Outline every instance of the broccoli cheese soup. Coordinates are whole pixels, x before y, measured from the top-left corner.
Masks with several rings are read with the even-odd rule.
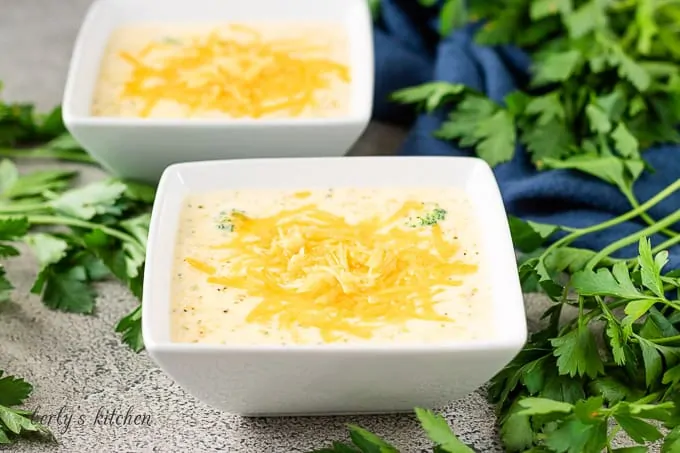
[[[102,60],[99,78],[94,93],[91,111],[93,116],[159,118],[243,118],[334,117],[348,114],[350,101],[350,78],[348,42],[343,25],[329,23],[310,24],[304,23],[241,23],[235,24],[201,24],[131,25],[115,30],[111,36]]]
[[[472,339],[493,336],[486,259],[480,246],[473,208],[463,192],[451,189],[365,189],[341,188],[324,190],[243,190],[196,194],[185,200],[177,236],[171,300],[171,337],[174,342],[226,344],[308,344],[373,342],[422,343]]]

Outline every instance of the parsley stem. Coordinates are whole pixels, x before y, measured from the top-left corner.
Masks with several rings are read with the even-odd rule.
[[[655,224],[637,232],[620,239],[612,243],[598,252],[586,265],[586,269],[591,270],[603,259],[612,253],[628,245],[635,243],[642,237],[648,237],[668,226],[680,221],[680,208],[676,212],[659,221]]]
[[[609,228],[624,222],[638,216],[642,213],[647,211],[648,209],[662,201],[674,192],[680,189],[680,179],[679,179],[642,204],[628,212],[612,219],[586,228],[579,229],[567,235],[556,241],[547,248],[541,256],[544,258],[555,249],[572,242],[582,236]]]
[[[89,229],[93,230],[98,229],[108,235],[129,243],[138,244],[138,241],[133,237],[121,231],[107,227],[103,225],[77,219],[64,217],[44,215],[37,215],[33,216],[28,216],[28,222],[32,224],[69,226],[79,228]]]
[[[61,150],[52,150],[43,148],[27,149],[25,150],[0,148],[0,157],[15,158],[55,159],[65,161],[93,164],[96,162],[91,156],[81,151]]]
[[[655,254],[661,251],[666,250],[675,245],[679,243],[680,243],[680,235],[671,238],[665,241],[652,249],[652,253]]]
[[[25,203],[27,204],[12,204],[5,206],[0,206],[0,215],[4,216],[11,215],[15,215],[24,216],[26,212],[37,211],[42,211],[49,210],[49,208],[46,204],[42,203],[31,204]]]
[[[600,301],[600,307],[589,310],[586,314],[576,317],[572,319],[563,327],[562,331],[567,332],[573,330],[575,323],[583,323],[583,325],[587,325],[601,314],[605,313],[605,309],[611,313],[611,311],[626,305],[631,301],[624,299],[623,300],[619,300],[605,304],[604,302]],[[605,305],[603,310],[602,305]],[[583,319],[580,318],[583,316]]]
[[[622,192],[626,197],[632,206],[634,208],[638,208],[640,205],[632,190],[626,188],[625,190],[621,189]],[[657,222],[645,212],[644,212],[639,215],[648,225],[653,225]],[[680,233],[668,228],[665,228],[659,232],[661,232],[670,237],[677,237]]]
[[[649,341],[651,341],[657,344],[662,344],[678,342],[680,341],[680,334],[675,336],[658,338],[654,339],[649,339]]]

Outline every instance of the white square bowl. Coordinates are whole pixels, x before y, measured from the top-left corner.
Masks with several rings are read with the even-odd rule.
[[[372,110],[374,75],[372,25],[366,0],[259,0],[237,1],[212,0],[95,0],[87,13],[75,44],[63,100],[63,116],[66,126],[75,138],[103,167],[117,176],[156,184],[166,166],[179,162],[221,159],[287,157],[320,157],[344,155],[361,135],[368,124]],[[112,30],[124,25],[152,23],[210,23],[243,21],[330,21],[342,24],[348,32],[349,44],[351,86],[350,113],[344,117],[299,119],[149,119],[95,117],[90,114],[91,102],[105,48]]]
[[[246,416],[302,415],[407,412],[416,406],[437,407],[462,397],[484,384],[519,352],[528,337],[523,300],[507,218],[497,184],[489,166],[481,159],[457,157],[377,157],[258,159],[187,163],[170,166],[162,176],[153,209],[147,250],[142,309],[143,336],[147,352],[171,378],[192,395],[218,409]],[[488,339],[427,345],[239,346],[173,343],[170,338],[171,284],[174,249],[180,212],[186,195],[199,192],[229,189],[267,188],[275,189],[326,188],[331,187],[460,187],[469,196],[481,229],[481,254],[493,254],[487,258],[491,289],[492,323],[486,327],[491,334]]]

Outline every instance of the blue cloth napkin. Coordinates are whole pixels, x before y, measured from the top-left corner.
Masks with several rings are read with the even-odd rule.
[[[483,92],[498,103],[528,77],[530,58],[520,50],[510,46],[494,48],[477,45],[473,42],[474,26],[469,26],[441,39],[437,31],[438,10],[420,6],[416,0],[382,0],[380,15],[374,26],[374,39],[376,78],[373,116],[376,120],[411,127],[400,153],[404,155],[425,156],[429,155],[450,156],[471,155],[470,151],[433,137],[433,132],[438,129],[443,119],[443,114],[416,114],[411,106],[398,105],[389,101],[388,97],[393,91],[435,80],[463,84]],[[576,227],[582,227],[602,222],[631,210],[630,204],[616,187],[581,173],[567,170],[535,171],[522,147],[518,146],[513,160],[495,167],[495,172],[508,213],[527,220]],[[680,146],[660,146],[643,152],[644,157],[656,173],[646,172],[635,185],[635,192],[641,204],[680,177]],[[598,250],[619,238],[637,231],[646,226],[640,218],[600,233],[589,235],[576,242],[574,246]],[[652,218],[660,219],[680,209],[680,191],[648,211]],[[680,269],[680,245],[670,249],[671,255],[667,269]],[[619,257],[636,256],[638,244],[632,244],[613,256]],[[668,238],[657,235],[651,238],[653,246]],[[680,223],[672,227],[680,232]]]

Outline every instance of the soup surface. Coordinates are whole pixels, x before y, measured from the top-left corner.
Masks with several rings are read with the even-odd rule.
[[[112,34],[102,60],[98,82],[95,88],[91,112],[95,116],[126,117],[183,118],[197,117],[230,118],[334,117],[348,114],[350,106],[350,82],[349,49],[344,27],[334,23],[236,23],[230,24],[165,24],[131,25],[117,29]]]
[[[171,339],[175,342],[230,344],[307,344],[375,342],[382,343],[426,343],[494,336],[486,258],[479,244],[478,229],[470,202],[462,191],[447,189],[371,189],[339,188],[306,190],[247,190],[198,193],[185,200],[178,231],[171,295]]]

